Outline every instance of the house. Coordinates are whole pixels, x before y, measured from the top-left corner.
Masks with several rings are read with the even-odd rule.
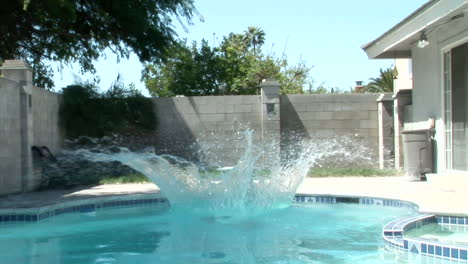
[[[396,58],[394,61],[394,67],[396,70],[396,75],[394,81],[394,93],[396,94],[401,90],[405,90],[412,89],[413,84],[412,83],[413,78],[412,75],[412,60],[409,58]]]
[[[468,178],[468,12],[468,0],[431,0],[375,40],[362,47],[370,59],[397,59],[408,58],[412,59],[412,73],[413,89],[404,120],[404,129],[409,131],[423,129],[434,128],[433,140],[434,164],[435,178],[442,179],[437,176],[450,177],[458,177],[466,183]]]
[[[411,99],[413,85],[412,66],[412,60],[409,58],[396,58],[394,61],[394,68],[396,72],[394,79],[393,111],[394,122],[393,126],[394,130],[393,132],[394,140],[394,161],[395,169],[401,170],[403,166],[403,145],[401,133],[404,127],[405,112],[407,116],[410,111],[409,105],[412,105],[412,97]]]

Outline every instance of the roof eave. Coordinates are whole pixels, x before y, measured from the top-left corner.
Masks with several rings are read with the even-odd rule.
[[[370,46],[374,45],[382,39],[390,34],[395,31],[403,25],[411,20],[418,15],[423,12],[431,6],[433,5],[440,0],[431,0],[420,7],[412,13],[397,24],[388,30],[382,35],[376,39],[361,46],[362,50],[367,50]]]
[[[418,37],[421,31],[427,28],[453,13],[461,7],[466,4],[467,0],[431,0],[419,8],[399,23],[386,32],[381,36],[372,42],[365,44],[361,47],[367,54],[370,59],[389,58],[407,58],[411,57],[411,49],[414,43],[411,43],[419,38]]]

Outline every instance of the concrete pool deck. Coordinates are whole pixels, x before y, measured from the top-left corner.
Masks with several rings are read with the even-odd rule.
[[[419,211],[425,213],[431,213],[445,215],[451,215],[468,216],[468,186],[463,184],[459,185],[440,184],[439,182],[430,182],[412,181],[405,177],[345,177],[341,178],[332,177],[328,178],[309,178],[304,181],[298,190],[298,193],[311,194],[321,194],[343,196],[360,196],[403,200],[415,203],[419,206]]]
[[[370,197],[405,200],[419,205],[420,211],[429,213],[453,215],[468,215],[468,189],[466,185],[456,186],[441,185],[436,183],[411,181],[404,177],[328,177],[326,178],[308,178],[303,182],[298,190],[299,194]],[[136,194],[153,194],[160,191],[154,184],[114,184],[75,189],[37,192],[18,194],[0,197],[0,209],[32,208],[55,204],[63,202],[73,201],[106,196],[120,196]]]

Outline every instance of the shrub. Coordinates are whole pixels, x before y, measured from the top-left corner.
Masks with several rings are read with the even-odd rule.
[[[363,168],[311,168],[308,174],[308,177],[335,177],[358,176],[367,177],[378,176],[397,176],[400,174],[396,170],[390,169]]]
[[[139,129],[152,131],[155,129],[156,119],[152,100],[143,96],[140,92],[133,87],[124,87],[118,79],[108,91],[104,93],[100,93],[94,85],[89,83],[85,84],[68,86],[62,90],[62,99],[60,107],[60,122],[61,126],[64,130],[66,137],[73,138],[80,136],[100,137],[115,133],[120,134],[130,130]]]

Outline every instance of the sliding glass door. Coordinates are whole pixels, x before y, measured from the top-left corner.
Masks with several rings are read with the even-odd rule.
[[[447,169],[462,170],[468,170],[468,107],[468,42],[451,50],[444,54],[444,87],[445,117],[446,164]]]

